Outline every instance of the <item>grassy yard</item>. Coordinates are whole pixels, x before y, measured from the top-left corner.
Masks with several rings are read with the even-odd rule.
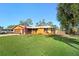
[[[69,56],[69,55],[73,56],[78,55],[79,57],[79,36],[78,39],[73,39],[60,36],[50,36],[36,35],[20,35],[18,36],[10,36],[0,37],[0,55],[7,56],[5,55],[11,56],[9,55],[13,56],[17,56],[15,55],[20,56],[25,56],[23,55],[28,56],[36,56],[39,55],[37,56],[43,55],[41,56],[45,55],[43,56],[49,56],[47,55],[52,56],[60,56],[58,55],[63,56]]]

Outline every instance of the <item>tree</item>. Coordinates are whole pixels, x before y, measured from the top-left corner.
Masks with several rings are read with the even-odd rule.
[[[30,18],[26,20],[21,20],[20,23],[20,25],[24,25],[29,26],[33,24],[31,19]]]
[[[45,19],[43,19],[37,23],[36,22],[36,26],[46,26],[47,24],[45,21]]]
[[[4,29],[2,28],[4,27],[0,26],[0,30]]]
[[[58,29],[59,29],[58,26],[54,25],[53,24],[53,28]]]
[[[36,23],[36,26],[39,26],[39,23]]]
[[[79,19],[78,21],[79,17],[79,4],[71,3],[73,4],[66,3],[64,4],[58,4],[57,13],[58,20],[59,20],[62,27],[63,28],[65,28],[66,32],[69,33],[74,34],[74,32],[75,34],[74,29],[78,23]]]
[[[20,25],[25,25],[24,20],[20,20],[19,26]]]
[[[16,26],[17,25],[11,25],[7,26],[7,28],[12,28]]]
[[[46,24],[49,26],[53,27],[53,23],[50,21]]]

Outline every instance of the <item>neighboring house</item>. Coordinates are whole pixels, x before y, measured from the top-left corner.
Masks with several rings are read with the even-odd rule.
[[[0,34],[7,34],[11,33],[12,35],[13,31],[12,29],[2,29],[1,31],[0,29]]]
[[[0,26],[0,33],[2,33],[3,27]]]
[[[13,33],[13,29],[9,28],[5,29],[2,30],[2,31],[8,34],[11,33]]]
[[[14,33],[21,34],[45,34],[46,35],[51,34],[55,34],[55,32],[54,28],[53,28],[50,26],[44,26],[32,27],[24,26],[20,25],[13,28]]]
[[[2,30],[3,29],[0,29],[0,34]]]

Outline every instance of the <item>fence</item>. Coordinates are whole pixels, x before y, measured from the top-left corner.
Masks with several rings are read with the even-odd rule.
[[[55,30],[55,35],[65,35],[65,31],[57,30]]]

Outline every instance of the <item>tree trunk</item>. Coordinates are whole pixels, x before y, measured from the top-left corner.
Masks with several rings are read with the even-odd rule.
[[[65,30],[66,28],[65,32],[66,34],[70,34],[69,25],[66,25]]]
[[[76,33],[75,30],[75,20],[73,18],[72,23],[71,34],[75,34]]]

